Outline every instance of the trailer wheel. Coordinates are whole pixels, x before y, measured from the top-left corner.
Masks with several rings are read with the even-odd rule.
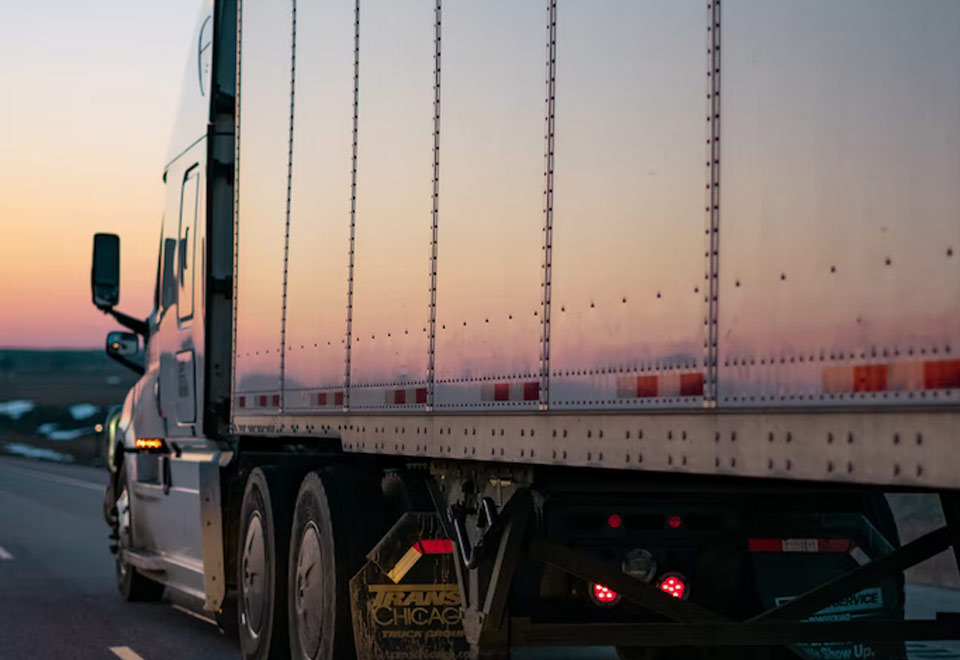
[[[297,660],[328,660],[355,657],[349,590],[349,580],[363,565],[366,553],[375,542],[380,531],[381,506],[377,484],[364,482],[362,471],[340,468],[312,473],[305,477],[298,495],[291,534],[289,569],[289,633],[292,655]]]
[[[247,481],[241,506],[237,582],[239,586],[238,623],[241,652],[244,660],[276,660],[289,657],[286,628],[283,624],[286,618],[286,573],[289,521],[289,502],[282,480],[273,468],[254,468]]]
[[[122,599],[129,602],[161,600],[165,586],[142,575],[137,568],[127,563],[124,558],[124,549],[132,547],[132,526],[129,489],[125,466],[121,465],[117,479],[114,524],[114,531],[117,538],[117,547],[115,569],[117,588]]]

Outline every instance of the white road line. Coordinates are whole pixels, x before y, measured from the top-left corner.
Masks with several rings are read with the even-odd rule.
[[[105,485],[97,484],[92,482],[52,474],[36,470],[16,468],[11,468],[7,466],[1,466],[0,471],[4,471],[61,484],[73,486],[101,492],[105,490]]]
[[[14,559],[14,556],[1,546],[0,547],[0,560],[10,560]]]
[[[110,651],[122,660],[144,660],[141,656],[128,647],[124,646],[122,647],[109,647]]]

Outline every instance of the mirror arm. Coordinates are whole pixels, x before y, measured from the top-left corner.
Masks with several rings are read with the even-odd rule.
[[[146,372],[143,366],[123,356],[114,354],[107,352],[108,356],[139,375],[142,375]]]
[[[117,311],[112,308],[102,309],[104,313],[109,314],[115,318],[120,324],[144,338],[145,342],[149,337],[149,325],[145,320],[138,319]]]

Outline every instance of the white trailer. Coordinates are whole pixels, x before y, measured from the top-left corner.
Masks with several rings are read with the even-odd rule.
[[[208,0],[201,15],[165,176],[167,191],[153,314],[143,322],[119,313],[119,242],[106,234],[94,242],[94,302],[146,340],[141,368],[129,334],[111,333],[107,351],[144,373],[124,405],[108,506],[117,538],[118,580],[126,598],[155,597],[165,584],[226,620],[234,599],[244,658],[503,657],[517,646],[615,645],[625,657],[659,647],[782,648],[800,657],[904,656],[904,640],[956,637],[957,621],[903,622],[902,569],[960,543],[960,84],[960,4],[949,0],[682,1]],[[949,525],[901,548],[883,491],[939,491]]]

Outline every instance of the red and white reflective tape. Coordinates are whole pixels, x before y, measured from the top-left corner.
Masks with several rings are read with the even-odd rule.
[[[342,406],[344,402],[344,391],[332,391],[330,392],[317,392],[315,396],[315,401],[316,405],[321,407],[326,406]]]
[[[850,539],[794,538],[790,539],[772,538],[749,538],[748,543],[749,552],[764,553],[842,553],[849,554],[858,564],[863,565],[872,561],[866,552]]]
[[[427,404],[427,388],[402,389],[387,390],[385,393],[385,405],[402,405],[423,404]]]
[[[451,540],[447,539],[422,539],[413,544],[411,547],[387,574],[394,583],[398,583],[413,567],[424,554],[451,554],[453,551],[453,544]]]
[[[486,402],[511,401],[540,401],[540,381],[527,381],[525,382],[483,384],[481,387],[481,401]]]
[[[617,379],[617,397],[623,399],[637,398],[684,397],[703,396],[704,390],[704,374],[700,372],[689,372],[687,373],[673,373],[639,376],[622,376]]]
[[[238,395],[237,400],[237,404],[238,408],[265,408],[270,407],[275,408],[279,408],[280,404],[280,394],[260,394],[258,395]]]
[[[960,388],[960,360],[940,360],[936,361],[910,362],[830,367],[823,370],[822,385],[824,393],[830,394],[864,392],[937,390],[942,389]]]

